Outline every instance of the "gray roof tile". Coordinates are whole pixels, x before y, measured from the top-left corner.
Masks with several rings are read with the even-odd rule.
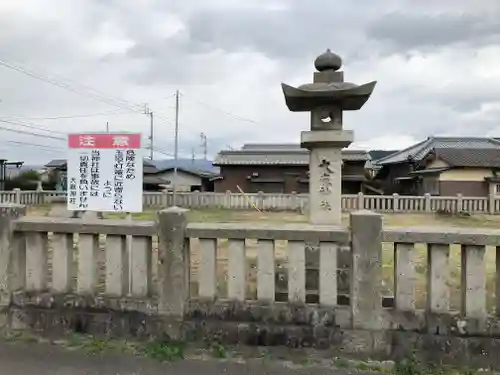
[[[460,149],[438,148],[433,150],[433,152],[437,157],[453,167],[499,168],[500,168],[500,149]]]
[[[309,165],[309,151],[300,147],[298,144],[245,144],[241,150],[221,151],[216,157],[213,163],[215,165]],[[342,150],[343,161],[364,161],[368,160],[368,152],[361,150]]]
[[[380,165],[400,163],[405,162],[410,158],[416,161],[422,160],[432,149],[451,149],[455,150],[464,149],[479,149],[483,150],[492,149],[500,149],[500,142],[492,138],[468,137],[429,137],[429,138],[405,149],[380,159],[376,161],[376,164]]]

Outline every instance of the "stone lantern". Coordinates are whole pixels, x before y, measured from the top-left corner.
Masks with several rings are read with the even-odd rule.
[[[314,63],[317,72],[314,72],[313,83],[302,85],[296,88],[282,83],[286,104],[291,112],[311,112],[311,126],[310,131],[302,131],[301,136],[301,147],[310,149],[309,166],[309,220],[311,224],[320,225],[341,225],[341,183],[342,161],[341,150],[351,144],[355,138],[352,130],[344,130],[342,124],[343,110],[358,110],[366,103],[374,89],[376,81],[361,85],[345,82],[343,72],[338,70],[342,67],[342,58],[328,50],[317,58]]]

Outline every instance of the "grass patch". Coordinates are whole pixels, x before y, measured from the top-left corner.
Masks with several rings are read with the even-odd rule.
[[[100,355],[107,352],[124,353],[131,353],[135,352],[135,347],[126,340],[122,340],[107,338],[98,338],[90,335],[86,335],[73,333],[68,336],[68,338],[61,343],[69,349],[81,350],[88,355],[92,356],[95,355]]]
[[[376,361],[366,361],[356,360],[338,357],[333,360],[332,363],[333,367],[337,369],[354,369],[360,372],[392,373],[394,369],[394,366],[392,362],[383,363]]]
[[[158,341],[154,342],[148,343],[142,346],[141,351],[144,355],[155,360],[162,362],[169,362],[181,359],[184,359],[185,355],[186,345],[183,341]]]
[[[474,375],[478,374],[479,370],[474,368],[466,368],[448,365],[438,364],[426,364],[419,362],[414,353],[412,353],[405,358],[395,363],[393,374],[398,375]]]
[[[400,227],[413,227],[424,226],[431,227],[435,226],[454,227],[495,228],[500,227],[500,215],[493,215],[477,214],[469,216],[464,216],[452,215],[450,216],[433,213],[410,214],[402,213],[383,213],[383,222],[385,226]],[[283,222],[294,223],[307,222],[307,216],[296,212],[259,212],[255,210],[204,209],[189,209],[187,213],[188,220],[192,222],[256,222],[283,223]],[[143,212],[131,214],[134,220],[155,220],[159,209],[146,208]],[[32,206],[28,207],[28,215],[33,216],[46,216],[50,210],[50,205],[44,205],[40,206]],[[113,219],[125,219],[127,214],[117,213],[105,213],[103,217]],[[346,227],[349,222],[349,213],[343,213],[343,223]]]
[[[91,355],[98,355],[110,350],[114,348],[113,347],[109,341],[104,339],[92,338],[91,339],[85,342],[81,348],[86,354]]]
[[[436,226],[449,227],[493,228],[500,228],[500,215],[490,215],[478,214],[467,217],[459,216],[448,216],[430,213],[414,214],[386,213],[382,215],[384,226],[397,227],[432,227]],[[271,224],[284,223],[306,223],[308,219],[306,215],[293,212],[261,212],[246,210],[206,209],[192,209],[187,211],[187,217],[190,222],[267,222]],[[148,210],[144,212],[132,215],[134,220],[156,220],[158,210]],[[344,213],[342,218],[343,224],[346,228],[349,224],[349,213]],[[127,216],[123,214],[106,214],[105,217],[120,219]]]
[[[214,358],[223,359],[228,357],[228,352],[226,348],[223,344],[217,342],[210,344],[210,348],[212,355]]]

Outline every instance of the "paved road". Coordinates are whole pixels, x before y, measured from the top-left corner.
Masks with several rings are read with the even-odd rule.
[[[331,369],[323,368],[291,369],[281,364],[261,363],[240,364],[213,360],[180,360],[173,363],[161,364],[152,360],[123,355],[88,356],[78,351],[69,351],[59,347],[43,344],[0,343],[0,375],[161,375],[244,375],[248,374],[271,375],[308,375],[312,372],[316,375],[348,375],[350,371],[335,371]]]

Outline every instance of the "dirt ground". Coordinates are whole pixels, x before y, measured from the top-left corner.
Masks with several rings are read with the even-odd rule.
[[[476,215],[468,217],[452,217],[433,214],[383,214],[383,220],[384,226],[400,227],[437,226],[445,228],[454,227],[489,228],[500,228],[500,216],[482,215]],[[266,212],[213,209],[191,210],[187,213],[190,222],[243,222],[252,221],[267,222],[271,225],[277,225],[284,222],[306,222],[308,218],[297,213],[283,212]],[[422,309],[425,305],[427,280],[427,249],[425,244],[416,244],[416,268],[418,276],[416,281],[417,297],[417,306]],[[461,270],[459,245],[452,245],[451,250],[451,275],[450,279],[451,301],[451,309],[460,309],[460,274]],[[257,242],[253,240],[247,240],[247,297],[253,300],[256,296],[257,258]],[[393,296],[394,286],[394,245],[390,243],[383,243],[383,260],[384,294]],[[220,239],[218,245],[218,262],[217,266],[218,280],[218,295],[225,298],[227,289],[228,248],[226,239]],[[486,255],[487,288],[488,296],[487,301],[490,312],[494,307],[495,289],[495,270],[496,256],[494,248],[487,248]],[[286,285],[286,270],[287,264],[286,241],[277,241],[276,248],[277,282]],[[191,246],[192,268],[191,266],[192,293],[196,295],[198,287],[199,245],[197,240],[193,239]],[[134,220],[155,220],[157,210],[148,210],[140,214],[133,214]],[[29,209],[29,215],[44,216],[48,213],[49,207],[33,207]],[[105,216],[111,218],[121,218],[125,215],[110,214]],[[348,225],[349,215],[344,214],[344,225]],[[153,261],[156,257],[156,251],[154,251]]]

